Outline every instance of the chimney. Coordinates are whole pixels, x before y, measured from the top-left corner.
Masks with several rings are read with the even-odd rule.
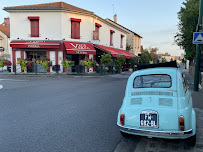
[[[117,14],[115,14],[114,17],[114,22],[118,23],[117,22]]]
[[[4,18],[4,26],[6,27],[10,27],[10,18]]]

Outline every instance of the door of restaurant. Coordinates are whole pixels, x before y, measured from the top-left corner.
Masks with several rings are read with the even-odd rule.
[[[37,61],[44,59],[46,59],[46,51],[26,51],[27,56],[27,60],[32,61],[31,65],[28,67],[27,68],[27,72],[34,72],[34,64],[37,64]]]

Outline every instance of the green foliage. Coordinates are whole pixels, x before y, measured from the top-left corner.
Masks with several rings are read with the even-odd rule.
[[[183,57],[182,62],[182,63],[186,63],[186,61]]]
[[[144,51],[141,55],[140,60],[140,64],[149,64],[150,62],[151,60],[152,62],[153,58],[151,54],[147,51]]]
[[[125,58],[122,56],[118,56],[116,59],[116,63],[115,61],[116,65],[117,66],[121,67],[124,63],[125,62]]]
[[[0,62],[0,67],[4,67],[3,61],[1,59]]]
[[[70,65],[71,66],[74,66],[74,61],[65,60],[60,63],[62,64],[64,68],[68,69]]]
[[[45,60],[41,62],[43,63],[42,64],[43,68],[47,70],[49,68],[48,63],[49,62]]]
[[[139,60],[139,57],[135,56],[137,57],[131,58],[129,61],[131,69],[132,68],[134,68],[134,66],[138,64]]]
[[[92,68],[93,66],[93,64],[91,60],[84,60],[82,64],[82,65],[86,65],[88,68]]]
[[[101,55],[101,59],[100,60],[101,64],[104,64],[107,68],[108,65],[112,63],[113,59],[112,61],[111,54],[109,53],[107,54],[105,54]]]
[[[183,2],[184,7],[181,7],[180,11],[178,13],[179,24],[178,25],[179,31],[175,36],[175,40],[176,44],[185,50],[186,50],[186,59],[191,60],[194,58],[196,50],[196,45],[192,44],[193,36],[193,32],[195,32],[198,21],[199,13],[199,8],[200,0],[186,0],[186,2]]]
[[[128,52],[132,49],[133,49],[131,45],[127,44],[126,45],[126,51],[128,51]]]
[[[25,59],[21,59],[17,61],[17,64],[20,64],[22,70],[25,70],[26,68],[26,60]]]
[[[164,63],[168,61],[164,58],[162,58],[162,63]]]

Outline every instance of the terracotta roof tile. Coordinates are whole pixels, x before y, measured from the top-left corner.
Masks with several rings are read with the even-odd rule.
[[[3,26],[5,25],[0,24],[0,31],[4,33],[9,39],[10,37],[10,28],[8,27]]]
[[[4,10],[31,10],[29,9],[34,10],[41,10],[45,9],[45,10],[49,9],[47,10],[58,9],[66,9],[76,11],[87,13],[92,13],[93,15],[93,12],[87,10],[71,5],[64,2],[55,2],[51,3],[45,3],[41,4],[29,5],[16,6],[8,7],[4,7]]]

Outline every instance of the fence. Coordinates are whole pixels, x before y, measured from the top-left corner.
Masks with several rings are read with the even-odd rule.
[[[200,59],[200,63],[199,78],[199,85],[200,83],[203,88],[203,54],[201,54]],[[195,70],[195,63],[196,63],[195,59],[193,60],[189,63],[189,72],[194,78]]]
[[[85,75],[100,76],[107,75],[118,74],[122,72],[130,70],[125,66],[121,67],[114,66],[110,66],[106,67],[102,65],[96,66],[96,67],[92,67],[91,70],[93,71],[93,68],[94,68],[94,72],[92,72],[90,72],[90,69],[88,70],[87,66],[81,65],[70,66],[67,70],[66,68],[64,73],[64,69],[58,65],[51,66],[48,70],[45,70],[41,64],[34,64],[31,66],[27,67],[23,70],[22,70],[20,65],[16,65],[9,67],[7,67],[5,66],[2,71],[0,67],[0,74],[4,73],[5,74],[25,75],[64,75]]]

